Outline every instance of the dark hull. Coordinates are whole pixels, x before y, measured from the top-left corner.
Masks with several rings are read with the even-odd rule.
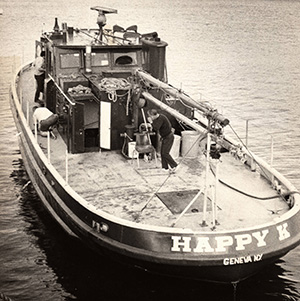
[[[87,203],[70,188],[47,161],[45,156],[34,142],[34,138],[27,126],[14,87],[12,87],[11,100],[12,111],[19,133],[19,144],[27,172],[35,188],[43,203],[50,213],[68,233],[77,237],[93,249],[118,261],[152,272],[171,276],[225,283],[238,282],[256,273],[285,254],[299,243],[300,237],[300,222],[299,203],[296,199],[294,208],[288,213],[286,218],[281,218],[278,222],[240,231],[200,233],[183,232],[179,229],[154,227],[136,224],[90,209]],[[251,242],[246,244],[244,239],[251,237]]]

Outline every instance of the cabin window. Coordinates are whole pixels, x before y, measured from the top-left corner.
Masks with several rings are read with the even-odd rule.
[[[129,53],[114,53],[114,62],[116,66],[133,65],[137,65],[137,56],[136,52],[133,52]]]
[[[61,68],[76,68],[80,67],[80,57],[79,53],[69,53],[65,54],[60,54],[60,62]]]
[[[98,67],[101,66],[108,66],[109,64],[109,62],[108,53],[93,53],[95,52],[91,53],[91,62],[92,66]]]

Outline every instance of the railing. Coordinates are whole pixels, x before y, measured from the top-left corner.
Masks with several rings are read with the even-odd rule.
[[[75,105],[75,104],[64,92],[61,88],[56,82],[54,78],[49,74],[48,73],[48,77],[51,79],[58,90],[71,105]]]
[[[21,108],[25,109],[25,117],[27,125],[30,126],[30,122],[32,115],[31,113],[30,115],[30,102],[28,98],[24,98],[22,86],[19,87],[19,92],[18,99],[21,106]],[[12,70],[13,74],[16,74],[17,70],[21,70],[18,72],[18,76],[21,77],[23,72],[30,68],[31,68],[31,62],[26,64],[24,64],[20,67],[19,68],[17,67],[16,58],[14,57],[13,65],[12,66]],[[49,77],[53,82],[58,91],[59,91],[68,102],[71,105],[75,105],[75,103],[71,101],[71,100],[63,91],[55,81],[53,77],[52,76],[48,74]],[[48,163],[51,164],[51,135],[49,131],[47,131],[47,155]],[[65,180],[68,185],[68,148],[66,151],[65,165],[66,173],[66,178]],[[34,138],[36,142],[37,144],[38,142],[38,128],[37,123],[33,122],[34,126]],[[24,102],[25,99],[25,104]]]

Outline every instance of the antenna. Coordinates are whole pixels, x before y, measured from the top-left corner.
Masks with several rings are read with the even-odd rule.
[[[103,28],[106,24],[106,16],[104,15],[111,13],[117,13],[117,10],[115,9],[108,8],[97,6],[93,7],[91,7],[91,10],[95,10],[98,11],[97,23],[99,27],[99,40],[102,41],[103,32]]]

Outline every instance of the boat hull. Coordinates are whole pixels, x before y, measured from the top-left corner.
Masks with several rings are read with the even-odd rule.
[[[115,260],[152,272],[172,276],[216,282],[231,283],[240,281],[260,271],[267,265],[281,257],[298,244],[300,240],[300,230],[299,196],[295,194],[295,204],[290,211],[275,222],[247,229],[241,229],[233,231],[195,232],[185,229],[166,227],[156,227],[125,221],[95,209],[73,191],[55,170],[37,144],[32,133],[25,120],[17,94],[14,80],[12,87],[11,96],[11,108],[19,134],[19,143],[26,170],[34,186],[44,205],[55,219],[70,234],[80,239],[93,249]]]

